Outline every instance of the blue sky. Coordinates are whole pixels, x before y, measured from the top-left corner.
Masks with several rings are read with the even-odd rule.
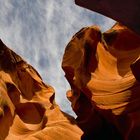
[[[85,9],[78,6],[74,4],[74,0],[0,0],[0,37],[5,44],[10,48],[20,55],[38,71],[42,77],[44,81],[54,87],[56,92],[56,102],[58,103],[62,110],[72,114],[71,107],[70,109],[70,104],[66,98],[66,92],[69,88],[69,85],[65,79],[64,74],[61,68],[61,63],[64,51],[66,45],[74,34],[83,27],[87,26],[96,25],[100,25],[102,32],[110,28],[114,23],[114,21],[108,18],[101,15]]]

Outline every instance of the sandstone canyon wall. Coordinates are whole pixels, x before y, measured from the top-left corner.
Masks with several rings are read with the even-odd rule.
[[[42,80],[40,76],[33,67],[26,62],[19,56],[11,50],[5,46],[0,39],[0,140],[80,140],[82,133],[81,129],[76,125],[75,119],[60,110],[60,109],[56,104],[54,100],[54,89],[50,86],[45,84]]]
[[[75,0],[75,3],[79,5],[80,6],[84,7],[96,12],[100,13],[113,19],[125,25],[131,29],[133,30],[140,35],[140,27],[139,29],[140,21],[140,16],[139,12],[140,10],[140,1],[138,0],[122,0],[124,1],[118,0],[85,0]]]
[[[116,23],[112,28],[104,33],[101,33],[100,29],[96,26],[86,27],[82,29],[76,33],[68,44],[65,51],[63,58],[62,67],[65,72],[65,76],[70,84],[72,89],[67,92],[67,98],[71,101],[71,105],[78,117],[76,119],[78,124],[84,132],[84,135],[82,136],[82,140],[124,140],[140,140],[139,129],[140,131],[140,75],[139,77],[140,62],[139,58],[140,54],[140,37],[126,27],[118,23]]]
[[[71,101],[71,105],[77,116],[76,120],[67,114],[61,111],[59,107],[54,100],[54,89],[50,86],[44,83],[36,70],[19,56],[7,47],[0,40],[0,140],[81,140],[140,140],[139,129],[140,131],[140,76],[139,72],[140,66],[140,36],[139,36],[125,26],[118,23],[116,23],[111,29],[101,34],[99,27],[93,26],[84,28],[75,34],[67,46],[63,57],[62,66],[65,73],[65,76],[72,88],[67,93],[67,98]]]

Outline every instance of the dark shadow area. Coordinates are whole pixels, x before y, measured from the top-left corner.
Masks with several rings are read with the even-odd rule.
[[[126,0],[120,1],[122,0],[116,0],[112,2],[112,0],[75,0],[75,2],[76,4],[85,8],[97,12],[113,19],[127,26],[134,31],[139,34],[140,34],[140,27],[139,29],[140,21],[140,16],[139,12],[140,8],[140,1],[138,0]]]
[[[31,103],[27,102],[29,103],[20,103],[16,106],[16,110],[15,110],[16,112],[24,123],[31,124],[37,124],[41,122],[44,115],[45,109],[40,105],[37,103]]]
[[[14,117],[11,113],[11,111],[9,107],[7,106],[6,106],[3,108],[4,112],[4,117],[2,114],[0,117],[0,125],[1,123],[0,128],[0,139],[3,140],[6,138],[9,132],[10,126],[12,125]]]
[[[79,104],[79,108],[76,109],[78,110],[74,110],[78,116],[76,120],[79,126],[83,131],[84,133],[82,137],[81,136],[81,140],[116,140],[123,140],[121,134],[115,125],[116,124],[111,123],[111,121],[108,121],[111,114],[111,112],[110,110],[106,111],[100,109],[95,106],[94,103],[91,103],[91,99],[87,98],[85,94],[87,91],[85,93],[81,93],[79,99],[78,98],[77,104]],[[90,94],[89,92],[88,95]],[[104,114],[106,115],[103,115]],[[106,118],[107,117],[109,118]]]

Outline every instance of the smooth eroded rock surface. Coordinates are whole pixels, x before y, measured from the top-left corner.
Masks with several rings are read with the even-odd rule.
[[[140,128],[140,72],[139,74],[140,62],[139,58],[140,52],[140,37],[126,27],[118,23],[116,23],[112,28],[104,33],[102,33],[98,27],[94,26],[90,27],[86,27],[82,29],[77,33],[73,37],[67,46],[63,58],[62,67],[65,72],[66,77],[71,86],[71,90],[67,92],[68,99],[71,101],[73,109],[77,115],[77,121],[79,125],[85,133],[82,138],[84,140],[98,140],[102,139],[109,140],[119,140],[123,139],[128,140],[139,140],[140,138],[139,132]]]
[[[140,7],[140,1],[138,0],[122,0],[124,1],[118,0],[114,0],[112,3],[112,0],[75,0],[75,3],[78,5],[91,10],[99,13],[109,17],[127,26],[131,29],[133,30],[140,35],[140,27],[139,29],[140,21],[140,13],[139,15]]]
[[[54,90],[51,86],[44,84],[40,76],[32,66],[27,63],[19,56],[12,51],[4,45],[2,41],[0,41],[0,140],[58,140],[80,140],[82,133],[81,129],[76,125],[74,118],[63,112],[61,112],[60,108],[55,104],[54,97]]]

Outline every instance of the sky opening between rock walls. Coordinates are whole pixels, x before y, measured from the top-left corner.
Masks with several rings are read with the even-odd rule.
[[[111,27],[114,23],[114,21],[108,18],[101,15],[85,9],[75,5],[74,0],[0,0],[0,37],[5,44],[21,56],[37,70],[40,74],[45,82],[50,85],[54,87],[56,94],[56,102],[60,106],[62,110],[70,114],[74,115],[71,109],[69,101],[66,98],[66,92],[69,88],[69,85],[64,77],[64,74],[61,68],[61,63],[64,51],[66,45],[74,34],[83,27],[87,26],[96,25],[101,26],[102,31],[104,31]]]

